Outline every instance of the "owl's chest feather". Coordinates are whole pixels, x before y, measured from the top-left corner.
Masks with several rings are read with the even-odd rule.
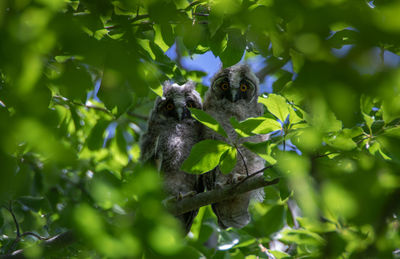
[[[198,140],[198,133],[194,125],[186,124],[179,124],[160,135],[160,140],[163,144],[159,152],[162,156],[163,164],[169,168],[162,168],[166,171],[174,171],[178,170],[183,162],[189,155],[192,147]]]

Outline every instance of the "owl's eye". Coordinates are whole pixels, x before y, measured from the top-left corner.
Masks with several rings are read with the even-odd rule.
[[[169,103],[166,105],[166,109],[169,111],[173,110],[174,108],[174,104],[173,103]]]
[[[228,90],[229,86],[229,83],[227,82],[223,82],[220,86],[220,88],[224,91]]]
[[[194,108],[194,106],[195,106],[193,101],[192,100],[188,100],[190,101],[187,101],[186,106],[189,108]]]
[[[248,90],[248,86],[244,83],[243,82],[240,86],[240,91],[242,92],[246,92]]]

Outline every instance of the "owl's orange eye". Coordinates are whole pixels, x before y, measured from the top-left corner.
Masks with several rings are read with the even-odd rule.
[[[229,86],[229,85],[227,82],[223,82],[220,86],[220,88],[224,91],[228,90]]]
[[[166,108],[168,111],[172,111],[170,110],[174,109],[174,104],[170,103],[169,102],[166,106]]]
[[[240,86],[240,91],[242,92],[246,92],[248,90],[248,86],[244,83],[243,82]]]

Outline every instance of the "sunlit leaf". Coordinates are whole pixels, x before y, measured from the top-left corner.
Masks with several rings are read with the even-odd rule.
[[[220,169],[223,174],[227,174],[231,172],[235,166],[236,165],[237,157],[237,149],[234,147],[230,147],[221,158],[220,165]]]
[[[268,98],[259,98],[259,102],[265,105],[268,110],[274,115],[282,122],[284,122],[289,114],[289,112],[290,106],[288,105],[284,97],[274,94],[270,94],[269,93]]]
[[[231,149],[231,146],[222,141],[212,140],[204,140],[194,145],[189,156],[185,161],[182,166],[182,170],[189,173],[198,174],[204,173],[209,171],[215,168],[220,162],[221,156],[226,152]]]
[[[227,137],[227,135],[224,129],[223,128],[212,116],[205,112],[204,111],[193,108],[190,109],[190,110],[194,118],[209,128],[222,135],[223,136]]]

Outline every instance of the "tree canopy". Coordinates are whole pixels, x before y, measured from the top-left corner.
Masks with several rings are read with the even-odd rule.
[[[400,258],[400,45],[400,2],[385,0],[213,0],[208,1],[164,0],[1,0],[0,8],[0,254],[6,257],[53,257],[218,258]],[[147,117],[156,97],[162,93],[161,83],[166,80],[182,83],[188,80],[197,82],[197,90],[203,95],[207,88],[202,82],[205,72],[185,67],[182,58],[204,54],[210,50],[226,67],[258,57],[263,60],[263,67],[256,72],[261,81],[273,80],[272,93],[261,93],[259,101],[266,108],[263,116],[242,121],[230,120],[235,130],[242,138],[259,134],[270,134],[270,140],[256,144],[245,142],[239,143],[267,161],[262,184],[250,177],[240,189],[265,186],[265,202],[251,204],[251,223],[242,229],[219,230],[208,202],[192,197],[202,206],[189,235],[185,238],[179,223],[161,202],[165,198],[157,171],[140,163],[139,139],[146,126]],[[201,174],[219,165],[228,174],[239,157],[233,144],[207,140],[197,144],[182,169],[190,173]],[[208,127],[223,135],[224,131],[212,117],[199,110],[192,110],[193,116]],[[168,49],[177,52],[173,60],[165,54]],[[178,213],[186,205],[178,202],[174,208]]]

